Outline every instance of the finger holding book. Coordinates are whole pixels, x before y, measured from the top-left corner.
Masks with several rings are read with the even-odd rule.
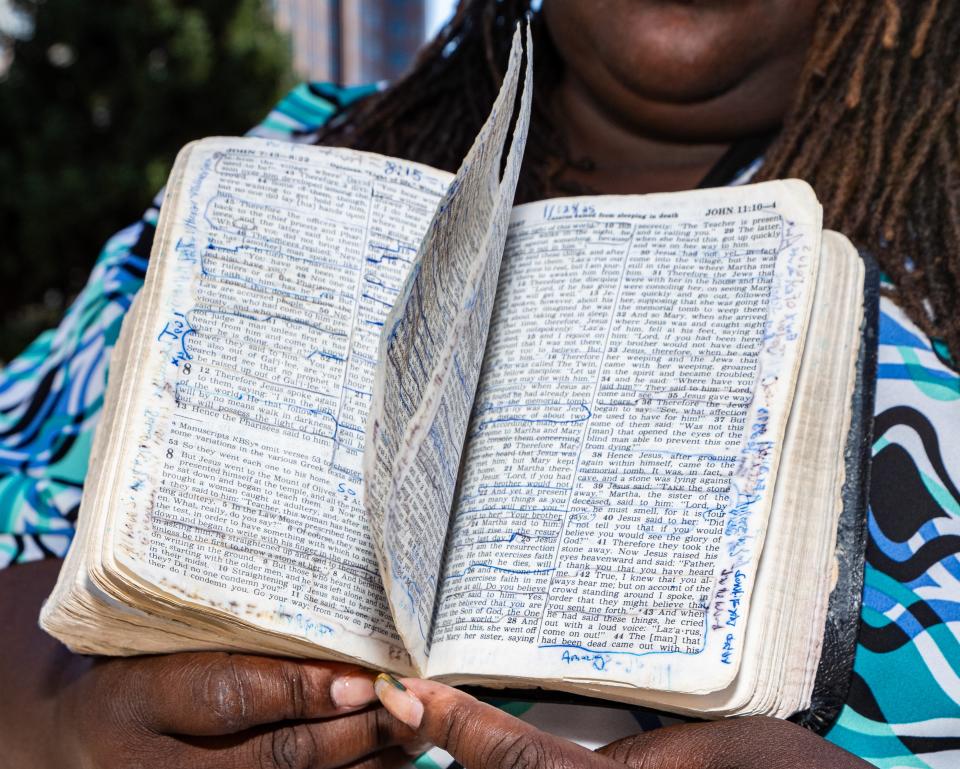
[[[621,739],[594,752],[540,730],[461,691],[433,682],[416,679],[398,679],[382,673],[376,681],[376,693],[386,709],[417,732],[420,737],[448,751],[458,762],[473,769],[559,769],[572,766],[587,769],[611,769],[625,765],[634,769],[657,769],[682,766],[686,769],[716,769],[723,766],[740,769],[860,769],[869,765],[809,731],[787,721],[766,717],[733,718],[705,723],[679,724]]]
[[[459,690],[430,681],[410,678],[398,679],[388,674],[380,674],[375,683],[377,696],[389,712],[412,729],[424,740],[448,751],[459,763],[472,769],[509,769],[513,767],[527,767],[539,769],[558,769],[575,766],[584,769],[616,769],[620,764],[569,741],[543,732],[520,720]]]
[[[75,678],[59,692],[57,733],[65,736],[57,745],[71,765],[111,767],[166,765],[191,769],[195,767],[245,767],[306,766],[332,769],[361,762],[370,769],[389,769],[408,760],[401,746],[416,742],[410,730],[379,707],[368,707],[374,699],[371,674],[353,666],[336,663],[303,662],[255,656],[203,652],[123,659],[84,661]]]
[[[212,653],[187,654],[146,658],[129,670],[144,697],[149,697],[149,724],[160,732],[199,735],[224,735],[267,724],[288,720],[327,719],[361,710],[375,701],[372,674],[356,666],[331,662],[301,661],[242,654]]]

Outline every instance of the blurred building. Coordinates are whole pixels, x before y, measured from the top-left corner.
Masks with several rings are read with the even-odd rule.
[[[422,0],[273,0],[277,25],[291,36],[295,68],[299,76],[312,80],[330,80],[347,84],[356,84],[396,78],[409,66],[415,53],[426,37],[428,21],[434,24],[439,8],[452,7],[452,1]]]
[[[273,0],[276,26],[290,36],[294,69],[300,77],[310,80],[339,80],[341,75],[339,61],[339,12],[340,0]]]

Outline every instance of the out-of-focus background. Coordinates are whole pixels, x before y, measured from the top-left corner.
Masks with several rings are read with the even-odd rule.
[[[408,67],[419,47],[439,30],[455,9],[455,0],[0,0],[0,363],[12,359],[40,332],[54,326],[83,284],[106,238],[138,217],[164,182],[178,148],[192,139],[209,135],[240,134],[257,123],[288,88],[303,80],[332,81],[348,85],[395,79]]]

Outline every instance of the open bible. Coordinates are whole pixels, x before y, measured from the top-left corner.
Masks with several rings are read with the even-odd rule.
[[[453,683],[553,689],[707,716],[747,713],[788,715],[809,706],[836,569],[836,538],[863,312],[864,266],[848,240],[822,229],[820,205],[806,183],[790,181],[646,196],[583,196],[512,206],[530,116],[532,55],[517,35],[501,94],[458,174],[358,151],[233,138],[205,139],[183,149],[171,174],[145,285],[125,321],[115,352],[73,546],[40,619],[44,628],[76,651],[112,655],[216,649],[344,660]]]

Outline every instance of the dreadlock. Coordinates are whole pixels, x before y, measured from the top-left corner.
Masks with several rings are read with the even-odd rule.
[[[944,340],[955,362],[960,362],[960,314],[956,305],[960,283],[960,3],[955,0],[829,0],[824,3],[797,96],[778,139],[768,153],[759,177],[768,179],[792,176],[810,180],[824,206],[828,226],[848,234],[857,244],[872,251],[895,287],[893,294],[915,323],[930,335]]]
[[[794,100],[778,136],[768,150],[757,179],[799,177],[811,183],[824,206],[827,226],[842,231],[861,247],[871,251],[894,286],[892,293],[914,322],[931,336],[943,339],[955,363],[960,361],[960,316],[956,303],[960,286],[960,0],[821,0],[814,36]],[[515,24],[530,13],[531,0],[462,0],[454,17],[420,54],[408,74],[387,91],[359,103],[332,122],[319,141],[405,157],[451,171],[458,167],[492,104],[501,81]],[[533,13],[531,22],[537,59],[532,119],[517,197],[519,202],[575,192],[561,176],[578,162],[570,157],[550,112],[550,95],[562,67],[539,13]]]

